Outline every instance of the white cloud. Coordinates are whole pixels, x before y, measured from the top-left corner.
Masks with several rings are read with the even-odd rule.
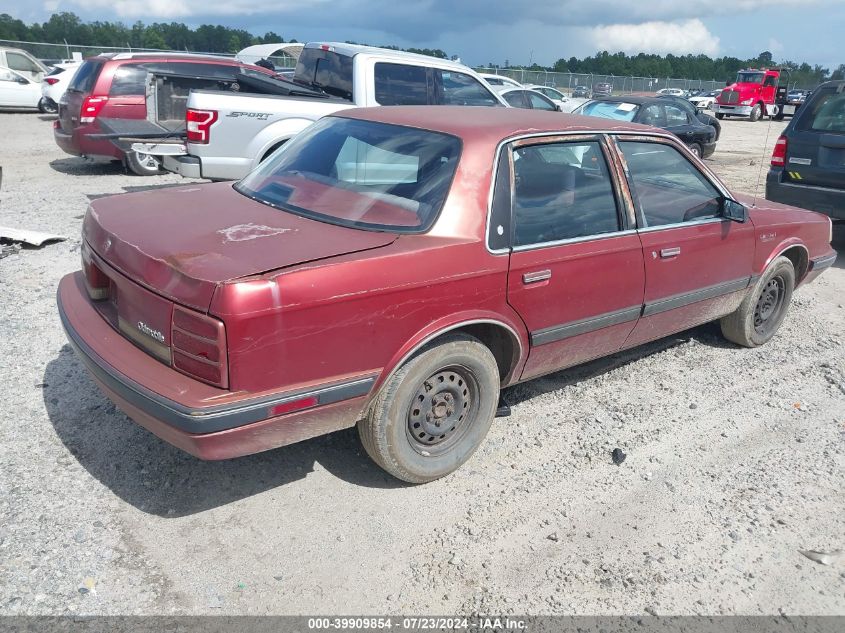
[[[776,55],[781,54],[784,50],[784,45],[780,41],[775,38],[770,38],[768,44],[768,51]]]
[[[593,42],[597,49],[612,52],[623,51],[629,53],[645,52],[649,53],[698,54],[702,53],[711,56],[717,55],[719,51],[719,38],[711,33],[700,19],[694,19],[672,22],[660,21],[653,21],[634,24],[620,24],[602,25],[590,29]]]

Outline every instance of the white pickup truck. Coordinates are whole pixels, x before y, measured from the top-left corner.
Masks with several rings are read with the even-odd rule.
[[[507,106],[473,70],[457,62],[393,50],[338,43],[308,43],[300,53],[292,83],[279,81],[298,88],[290,94],[256,94],[230,88],[226,90],[192,89],[187,98],[185,139],[170,139],[165,145],[151,138],[131,145],[139,151],[162,156],[164,168],[184,176],[217,179],[240,179],[292,137],[321,117],[346,108],[385,105],[446,104],[476,106]],[[156,107],[148,107],[148,113],[155,118]],[[155,101],[157,96],[148,94],[148,99]]]

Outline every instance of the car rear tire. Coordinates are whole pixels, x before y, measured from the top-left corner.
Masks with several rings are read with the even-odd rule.
[[[42,97],[38,103],[38,109],[40,113],[47,114],[56,114],[58,110],[57,105],[52,100]]]
[[[723,120],[725,116],[724,114],[720,113],[716,113],[716,115],[715,115],[718,120]]]
[[[752,109],[749,117],[751,122],[755,122],[761,119],[763,113],[762,108],[758,102]]]
[[[463,335],[449,335],[422,350],[408,361],[386,382],[358,427],[363,446],[374,461],[391,475],[403,481],[416,484],[430,482],[453,472],[469,459],[486,436],[496,412],[499,394],[500,378],[497,363],[491,351],[477,339]]]
[[[162,165],[161,159],[151,154],[144,154],[132,151],[126,154],[126,163],[131,172],[139,176],[151,176],[160,174],[164,172]]]
[[[767,270],[748,293],[736,311],[720,320],[723,335],[730,341],[746,347],[756,347],[764,344],[772,338],[779,328],[787,312],[793,293],[795,282],[795,272],[793,264],[787,257],[781,256],[774,260]]]

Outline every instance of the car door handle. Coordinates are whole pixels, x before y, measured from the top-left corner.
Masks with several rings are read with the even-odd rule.
[[[677,256],[681,253],[680,247],[672,247],[670,248],[665,248],[660,250],[660,256],[663,258],[669,258]]]
[[[523,274],[522,280],[524,284],[529,284],[547,280],[551,278],[551,270],[542,270],[541,271],[537,271]]]

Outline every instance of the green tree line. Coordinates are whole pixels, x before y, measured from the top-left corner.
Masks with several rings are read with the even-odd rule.
[[[249,45],[287,41],[273,30],[257,36],[243,29],[206,24],[193,28],[178,22],[145,24],[139,21],[129,26],[122,23],[101,21],[84,22],[71,11],[52,14],[47,22],[28,24],[7,14],[0,14],[0,39],[56,43],[68,43],[88,46],[152,48],[218,53],[234,53]],[[662,55],[641,53],[633,55],[603,51],[580,59],[576,57],[558,59],[552,66],[533,65],[529,67],[511,67],[529,70],[567,72],[587,74],[732,81],[738,70],[750,67],[785,67],[791,70],[790,83],[805,87],[812,87],[827,79],[845,79],[845,63],[833,70],[817,65],[788,60],[774,61],[772,53],[765,51],[752,60],[729,57],[712,58],[705,55]],[[444,58],[450,57],[443,50],[424,48],[399,49],[395,45],[386,47]]]

